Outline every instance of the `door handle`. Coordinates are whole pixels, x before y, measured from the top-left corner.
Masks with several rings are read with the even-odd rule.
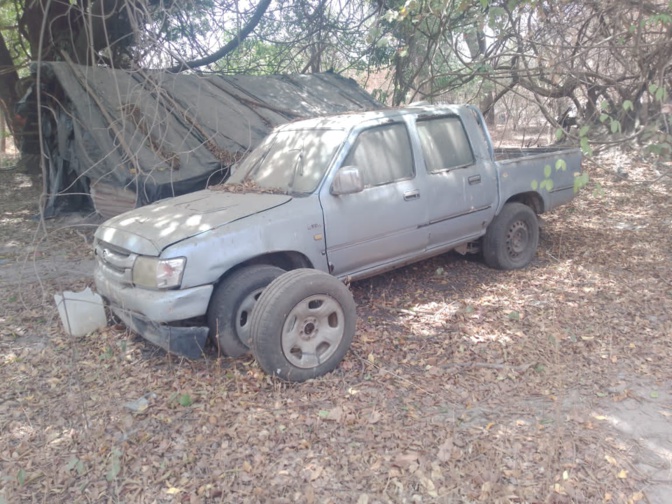
[[[420,198],[420,194],[419,190],[412,190],[414,191],[409,191],[404,193],[403,198],[406,201],[412,200]]]
[[[468,181],[469,185],[473,185],[478,184],[481,182],[481,176],[479,175],[476,175],[468,177]]]

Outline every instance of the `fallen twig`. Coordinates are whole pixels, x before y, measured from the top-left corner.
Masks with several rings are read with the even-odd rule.
[[[524,372],[528,370],[533,364],[527,364],[516,366],[505,364],[483,363],[478,362],[470,363],[450,362],[452,363],[446,363],[439,366],[443,368],[454,367],[461,367],[466,369],[475,368],[503,369],[506,369],[518,372]]]

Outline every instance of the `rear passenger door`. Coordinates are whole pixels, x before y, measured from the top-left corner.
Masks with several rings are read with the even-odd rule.
[[[457,244],[478,236],[484,232],[497,199],[497,182],[493,164],[488,160],[477,160],[460,117],[456,115],[443,116],[418,119],[416,123],[428,184],[428,216],[429,250]]]
[[[427,217],[427,202],[418,183],[409,134],[405,121],[363,129],[357,137],[340,166],[355,166],[360,170],[365,190],[354,194],[332,195],[326,186],[320,197],[324,212],[326,241],[326,251],[331,271],[335,275],[365,274],[369,270],[400,261],[404,258],[422,252],[427,244],[427,233],[422,229]]]

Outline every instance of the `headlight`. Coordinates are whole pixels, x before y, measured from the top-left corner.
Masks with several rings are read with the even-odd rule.
[[[180,286],[186,262],[186,258],[161,259],[152,257],[138,256],[134,263],[132,273],[132,278],[134,285],[147,288],[158,289],[166,289]]]

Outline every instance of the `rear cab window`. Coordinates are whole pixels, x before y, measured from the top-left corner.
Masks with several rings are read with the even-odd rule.
[[[437,173],[466,167],[474,164],[475,158],[467,134],[460,118],[456,116],[445,116],[433,118],[419,119],[416,124],[426,168],[429,173]]]

